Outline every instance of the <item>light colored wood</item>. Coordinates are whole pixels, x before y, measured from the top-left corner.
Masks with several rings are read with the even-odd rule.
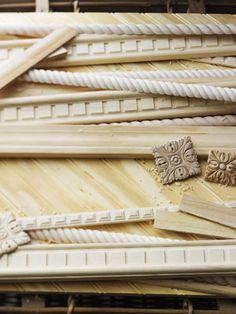
[[[177,37],[149,36],[134,36],[126,35],[122,36],[112,35],[88,35],[82,34],[64,47],[70,52],[62,62],[45,60],[37,66],[44,67],[56,67],[81,65],[135,62],[155,61],[172,60],[188,59],[208,57],[213,57],[230,56],[235,54],[236,40],[236,35],[196,36]],[[10,55],[14,54],[18,55],[20,50],[22,50],[38,41],[35,39],[23,39],[20,41],[12,41],[0,43],[0,47],[3,49],[0,57],[0,61],[8,59]]]
[[[31,230],[68,227],[77,227],[86,226],[111,224],[118,223],[122,223],[137,222],[154,220],[155,215],[156,211],[161,210],[174,210],[174,206],[167,206],[153,207],[143,208],[125,209],[101,211],[95,212],[87,212],[63,215],[58,215],[33,217],[19,218],[17,220],[20,224],[24,230]]]
[[[73,38],[77,33],[75,29],[68,27],[64,27],[53,32],[44,38],[42,39],[32,46],[16,56],[11,58],[5,63],[1,66],[0,75],[0,89],[2,88],[36,64],[58,48],[59,48],[65,43],[69,40]]]
[[[211,58],[208,58],[192,59],[192,61],[200,62],[205,63],[216,65],[220,65],[222,66],[235,68],[236,66],[236,57],[215,57]]]
[[[154,225],[155,228],[173,231],[183,232],[190,233],[199,234],[221,238],[236,238],[236,230],[207,220],[199,218],[195,216],[179,212],[162,212],[156,211],[156,217]]]
[[[227,286],[223,286],[215,284],[211,284],[205,283],[195,282],[191,280],[175,279],[159,279],[156,281],[148,281],[149,284],[153,284],[153,285],[157,284],[164,287],[169,287],[179,289],[184,289],[206,293],[214,295],[232,297],[236,297],[236,288]]]
[[[36,2],[36,12],[49,12],[49,1],[51,0],[35,0]]]
[[[19,216],[30,216],[75,213],[92,210],[99,210],[155,206],[169,202],[178,204],[183,194],[187,191],[193,195],[207,199],[214,202],[228,201],[235,198],[235,188],[230,186],[226,189],[218,185],[204,181],[202,176],[182,182],[178,185],[164,186],[160,183],[155,172],[153,160],[117,159],[50,159],[6,159],[0,158],[0,211],[9,210]],[[200,23],[206,23],[235,22],[235,17],[228,15],[191,15],[181,14],[175,15],[118,13],[114,14],[100,13],[85,13],[81,14],[59,13],[41,15],[37,14],[11,14],[0,15],[0,22],[15,23],[19,22],[28,23],[78,23],[78,19],[83,23],[144,23]],[[37,282],[16,284],[13,282],[0,284],[0,291],[25,292],[33,292],[76,293],[103,293],[165,295],[204,295],[200,293],[178,289],[174,289],[132,281],[89,281],[77,282],[58,282],[54,284],[50,282]],[[136,70],[179,70],[196,68],[203,69],[217,68],[206,64],[187,61],[177,62],[169,62],[118,64],[114,65],[65,68],[69,71],[89,71]],[[117,224],[99,227],[100,230],[123,232],[130,232],[142,235],[155,235],[188,240],[192,239],[199,240],[203,236],[177,233],[154,229],[151,223],[144,222],[142,223]],[[33,95],[36,100],[39,95],[54,94],[64,92],[77,92],[78,88],[68,88],[38,84],[26,83],[17,81],[7,88],[4,97],[23,96]],[[173,96],[172,106],[184,112],[186,107],[181,108],[183,101],[176,103]],[[201,160],[201,169],[205,170],[205,162]],[[167,105],[166,99],[162,98],[163,104]],[[215,106],[215,110],[221,106]]]
[[[10,124],[54,124],[63,123],[70,124],[74,123],[83,124],[129,121],[148,119],[158,119],[182,117],[186,117],[203,116],[221,114],[228,114],[236,112],[236,103],[225,103],[214,101],[186,98],[156,95],[141,94],[132,92],[118,91],[96,91],[92,92],[85,92],[75,93],[25,97],[5,98],[0,98],[0,122]]]
[[[173,140],[178,140],[183,137],[190,136],[194,144],[194,148],[199,156],[206,157],[210,149],[227,150],[231,152],[236,152],[235,140],[236,132],[236,127],[204,127],[188,126],[184,127],[180,126],[165,126],[161,127],[157,126],[150,127],[146,126],[85,126],[63,125],[59,126],[55,125],[47,126],[0,126],[0,157],[83,157],[96,158],[100,157],[125,158],[143,157],[148,158],[153,158],[152,149],[155,146],[161,145]]]
[[[22,246],[16,251],[7,256],[5,254],[0,260],[0,281],[34,281],[62,279],[93,279],[130,278],[171,277],[175,276],[179,277],[207,275],[231,275],[236,274],[234,254],[236,249],[236,241],[232,240],[222,241],[192,241],[173,243],[172,242],[159,244],[119,244],[121,243],[107,245],[103,244],[89,245],[34,245]]]
[[[213,221],[233,228],[236,228],[236,210],[233,208],[229,208],[222,205],[217,204],[213,203],[197,198],[188,195],[184,195],[182,200],[179,206],[179,209],[183,212],[184,212]]]
[[[58,49],[47,57],[46,59],[54,60],[59,59],[60,59],[66,56],[68,51],[63,47],[62,47]]]

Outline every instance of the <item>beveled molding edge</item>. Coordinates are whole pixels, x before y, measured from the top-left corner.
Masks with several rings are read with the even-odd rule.
[[[38,157],[57,158],[64,157],[85,158],[83,157],[96,158],[106,157],[113,158],[153,158],[152,151],[153,147],[188,136],[192,138],[195,149],[199,157],[207,157],[210,149],[236,153],[235,137],[236,135],[236,128],[232,126],[193,126],[99,126],[65,125],[44,125],[26,126],[0,125],[0,157]]]
[[[56,67],[78,65],[113,63],[141,61],[152,60],[160,60],[201,58],[213,56],[229,56],[233,55],[235,51],[236,39],[236,35],[216,35],[184,36],[177,37],[169,36],[164,36],[142,35],[138,36],[128,35],[123,36],[105,35],[83,35],[81,34],[68,44],[64,45],[68,52],[65,58],[61,60],[46,60],[38,64],[38,67]],[[4,62],[12,56],[15,56],[26,49],[37,41],[36,39],[24,39],[20,40],[11,40],[0,43],[1,52],[0,57],[0,61]]]
[[[82,212],[70,214],[39,216],[31,217],[17,218],[17,220],[21,225],[24,230],[33,230],[55,228],[76,227],[80,227],[96,225],[123,223],[154,220],[155,218],[155,213],[157,210],[164,211],[172,211],[176,210],[175,206],[171,205],[165,205],[161,206],[143,208],[124,209],[101,211]]]
[[[63,94],[55,95],[6,98],[0,99],[0,124],[48,124],[67,123],[65,124],[76,123],[83,124],[130,121],[142,119],[156,119],[216,115],[229,114],[235,112],[236,108],[236,103],[224,103],[217,101],[158,95],[142,94],[133,92],[117,91],[95,91],[91,92],[85,92],[70,94]]]
[[[112,244],[106,245],[102,244],[90,245],[30,245],[25,247],[21,247],[15,252],[9,255],[2,256],[0,260],[0,281],[22,281],[59,280],[88,279],[100,278],[105,279],[135,277],[178,277],[208,275],[231,275],[236,274],[236,240],[226,241],[211,240],[213,241],[190,241],[186,243],[150,244],[136,243],[138,244]]]

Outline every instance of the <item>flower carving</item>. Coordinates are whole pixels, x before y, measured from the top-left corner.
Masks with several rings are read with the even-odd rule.
[[[232,186],[236,185],[236,154],[230,153],[211,150],[208,157],[207,165],[205,175],[205,180],[225,185],[229,185]]]
[[[153,148],[153,153],[158,172],[161,178],[163,184],[168,184],[177,181],[185,179],[191,176],[201,174],[200,166],[197,159],[197,155],[193,148],[193,145],[190,137],[186,137],[177,141],[172,141],[166,144]]]
[[[7,212],[7,213],[2,214],[0,217],[0,255],[4,254],[5,253],[9,253],[13,251],[20,245],[27,244],[30,240],[28,234],[24,232],[20,223],[15,220],[12,214]]]

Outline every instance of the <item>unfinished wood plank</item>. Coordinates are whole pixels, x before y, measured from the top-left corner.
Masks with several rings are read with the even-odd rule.
[[[193,197],[189,195],[184,195],[181,202],[179,206],[180,211],[204,218],[208,220],[216,222],[220,224],[228,226],[234,228],[236,228],[236,210],[233,208],[225,207],[225,206],[209,202],[204,201],[198,198]]]
[[[46,60],[38,64],[38,66],[47,68],[54,67],[97,64],[103,64],[133,62],[143,62],[147,60],[152,61],[173,60],[212,57],[231,56],[235,54],[236,40],[236,35],[185,36],[176,38],[172,37],[154,36],[153,35],[147,36],[136,36],[125,35],[121,36],[113,35],[86,35],[82,34],[64,46],[69,52],[66,58],[60,61],[52,61]],[[14,41],[11,40],[0,43],[2,50],[0,57],[0,61],[6,60],[13,54],[18,55],[20,49],[25,49],[35,43],[38,39],[23,39]]]
[[[73,123],[85,124],[143,120],[149,120],[170,118],[203,116],[228,114],[236,112],[236,103],[225,103],[217,101],[204,100],[200,100],[188,98],[143,94],[123,91],[95,91],[93,92],[85,92],[69,94],[51,95],[8,98],[0,98],[0,122],[6,124],[53,124],[64,123],[68,124]]]
[[[73,38],[77,33],[75,29],[68,27],[64,27],[60,29],[53,32],[44,38],[40,40],[32,46],[16,56],[11,58],[1,66],[0,73],[0,89],[2,88],[19,76],[43,59],[58,48],[69,40]]]
[[[235,140],[236,132],[236,127],[204,127],[188,126],[184,127],[176,126],[172,127],[146,126],[77,126],[73,125],[27,126],[12,126],[9,125],[0,127],[0,157],[11,157],[85,157],[96,158],[100,157],[127,158],[140,157],[152,158],[152,150],[153,146],[158,145],[187,136],[191,136],[196,151],[199,156],[206,157],[210,149],[229,150],[227,151],[236,152]],[[48,108],[44,115],[48,115]]]
[[[232,239],[236,238],[236,230],[207,220],[199,218],[195,216],[179,212],[161,212],[157,211],[155,220],[154,227],[158,229],[168,230],[181,232],[198,234],[210,236],[214,236],[220,238],[227,238]]]

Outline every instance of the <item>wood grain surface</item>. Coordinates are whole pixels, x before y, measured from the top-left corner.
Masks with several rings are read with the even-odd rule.
[[[235,199],[236,187],[227,187],[204,181],[203,176],[194,178],[168,186],[162,185],[155,169],[154,160],[132,159],[127,160],[95,159],[60,159],[9,159],[1,158],[0,163],[0,207],[1,211],[9,210],[17,216],[25,216],[67,213],[100,210],[156,206],[167,203],[178,204],[185,193],[219,203]],[[71,23],[75,22],[86,23],[214,23],[235,23],[236,17],[228,15],[190,15],[180,14],[176,15],[158,14],[125,14],[121,13],[111,14],[102,13],[98,14],[90,13],[75,15],[69,14],[5,14],[0,15],[0,22],[17,23],[33,23]],[[171,294],[194,294],[194,292],[184,291],[182,287],[173,289],[165,287],[161,288],[147,283],[133,282],[101,282],[64,283],[6,284],[0,284],[0,291],[35,291],[74,292],[125,293]],[[217,66],[188,61],[179,61],[173,62],[165,61],[163,62],[154,62],[103,65],[67,68],[64,70],[77,71],[96,71],[173,69],[211,69]],[[47,86],[42,84],[24,83],[17,81],[1,90],[0,97],[14,97],[56,94],[68,92],[74,93],[85,89],[75,87]],[[154,229],[152,223],[148,222],[123,224],[119,224],[95,228],[100,230],[127,232],[139,234],[190,240],[199,239],[204,239],[204,236],[167,231]],[[202,174],[205,170],[205,162],[201,161]],[[5,36],[1,39],[14,39],[14,36]]]

